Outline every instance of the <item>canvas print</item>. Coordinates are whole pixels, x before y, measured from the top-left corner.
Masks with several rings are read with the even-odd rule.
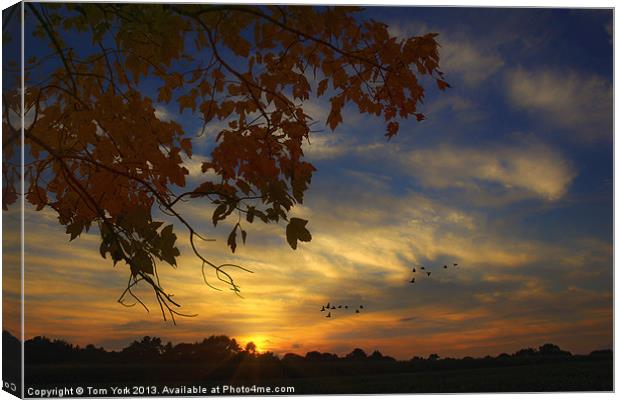
[[[339,6],[321,5],[28,1],[3,9],[2,151],[3,307],[3,390],[21,398],[86,397],[531,392],[613,391],[613,9]]]

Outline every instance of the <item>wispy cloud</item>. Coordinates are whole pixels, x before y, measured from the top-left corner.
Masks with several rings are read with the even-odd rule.
[[[498,41],[480,40],[466,33],[454,30],[438,29],[416,21],[406,24],[394,23],[389,25],[389,30],[391,34],[401,39],[430,32],[438,32],[441,46],[439,50],[442,70],[447,73],[447,79],[454,84],[452,77],[456,76],[469,87],[474,87],[487,79],[503,67],[505,63],[497,48]]]
[[[303,143],[302,148],[307,159],[311,161],[336,158],[346,152],[350,147],[345,144],[342,136],[339,136],[335,133],[326,133],[324,134],[314,134],[310,140],[310,141]]]
[[[460,95],[451,95],[445,94],[440,97],[428,105],[424,110],[425,114],[430,118],[429,122],[440,121],[447,118],[451,121],[457,120],[460,123],[478,123],[487,116],[487,112],[478,104],[472,100]]]
[[[500,145],[486,147],[458,147],[447,145],[441,145],[436,148],[412,151],[402,158],[410,172],[425,186],[439,188],[460,188],[482,190],[484,183],[497,184],[509,191],[524,191],[535,197],[550,200],[557,200],[566,193],[571,182],[576,175],[573,167],[560,153],[540,143],[525,142],[514,146]]]
[[[157,105],[156,104],[154,113],[157,118],[163,121],[169,121],[173,119],[173,113],[168,110],[165,106],[161,105]]]
[[[443,68],[447,74],[458,74],[466,85],[472,87],[479,84],[488,78],[505,65],[503,59],[497,51],[491,48],[484,48],[468,39],[458,39],[448,36],[444,39],[440,53]]]
[[[509,72],[506,79],[509,100],[517,107],[527,111],[547,126],[558,127],[573,133],[572,137],[584,141],[612,140],[612,136],[613,96],[611,82],[596,75],[590,75],[570,70],[550,69],[540,69],[530,70],[522,68],[516,68]]]

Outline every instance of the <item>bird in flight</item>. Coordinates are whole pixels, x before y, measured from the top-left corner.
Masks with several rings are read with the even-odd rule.
[[[414,273],[416,273],[416,267],[426,273],[428,277],[430,277],[432,272],[425,267],[421,265],[417,264],[413,264],[412,271]],[[414,275],[409,282],[411,283],[415,283],[415,275]],[[443,265],[443,269],[448,269],[449,267],[449,263]],[[452,267],[456,267],[460,264],[456,263],[452,263]],[[438,267],[441,268],[441,266]]]
[[[365,307],[362,305],[360,305],[359,308],[362,309]]]
[[[331,318],[331,312],[329,312],[326,317],[327,318]]]
[[[358,313],[360,312],[358,308],[355,312]]]
[[[325,306],[322,306],[321,311],[321,312],[325,311]]]

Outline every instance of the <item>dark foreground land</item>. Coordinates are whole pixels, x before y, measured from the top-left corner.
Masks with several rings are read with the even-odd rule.
[[[394,393],[455,393],[478,392],[535,392],[558,391],[613,391],[612,359],[591,361],[547,363],[538,365],[523,365],[422,371],[399,373],[378,373],[370,375],[334,376],[321,376],[290,378],[213,380],[207,377],[192,379],[169,376],[168,366],[126,365],[120,368],[113,366],[65,365],[67,366],[42,365],[26,368],[27,380],[26,387],[49,388],[65,385],[87,384],[97,388],[122,387],[129,385],[132,391],[134,386],[155,385],[160,395],[174,395],[173,391],[162,394],[163,383],[175,388],[199,385],[209,388],[226,385],[251,387],[255,385],[266,387],[292,387],[294,392],[273,394],[353,394]],[[187,376],[195,375],[195,368],[184,366],[174,366],[175,372]],[[146,370],[162,378],[155,381],[142,376]],[[121,374],[125,379],[106,379]]]
[[[302,357],[291,353],[279,358],[271,353],[255,353],[252,348],[242,350],[234,340],[224,336],[213,336],[195,344],[162,345],[158,338],[145,338],[118,352],[109,352],[93,346],[81,348],[59,341],[37,338],[26,341],[25,352],[26,359],[25,380],[28,397],[56,397],[53,393],[35,392],[35,389],[90,387],[104,390],[85,394],[93,396],[159,395],[164,396],[184,395],[253,394],[325,394],[513,392],[578,391],[613,391],[613,355],[610,350],[596,351],[588,355],[573,355],[549,344],[533,349],[523,349],[510,355],[505,354],[495,357],[452,359],[432,355],[426,358],[415,357],[406,361],[399,361],[375,351],[370,356],[358,348],[343,357],[328,353],[311,352]],[[128,388],[123,392],[115,392],[111,388]]]

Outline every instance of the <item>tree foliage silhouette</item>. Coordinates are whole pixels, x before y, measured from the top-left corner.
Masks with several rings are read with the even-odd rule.
[[[426,91],[420,81],[425,74],[443,90],[448,87],[439,68],[438,46],[435,33],[404,39],[390,37],[386,24],[356,17],[357,7],[333,7],[147,4],[79,4],[25,3],[28,41],[23,110],[19,91],[4,91],[3,145],[4,161],[13,156],[22,134],[14,116],[24,114],[26,200],[38,210],[52,209],[72,241],[93,226],[99,231],[101,256],[129,266],[129,281],[119,301],[127,305],[144,304],[132,291],[141,281],[151,286],[165,319],[179,314],[179,304],[165,291],[158,278],[157,265],[163,262],[175,267],[180,254],[176,230],[180,227],[188,232],[191,251],[200,260],[206,283],[205,268],[212,268],[217,278],[236,293],[240,291],[231,274],[233,269],[248,270],[236,264],[215,262],[200,249],[205,238],[179,210],[180,203],[192,200],[211,206],[213,226],[226,220],[234,221],[227,243],[232,251],[247,238],[246,226],[258,220],[264,223],[286,222],[286,239],[292,248],[311,239],[306,220],[288,217],[293,205],[301,203],[316,167],[304,160],[302,144],[311,138],[312,119],[304,111],[304,102],[313,97],[328,97],[331,107],[326,123],[333,131],[342,121],[345,104],[356,105],[360,113],[384,117],[388,139],[397,134],[401,118],[423,119],[418,107]],[[201,135],[211,125],[223,126],[215,136],[215,145],[202,167],[201,183],[188,188],[186,161],[192,157],[194,135],[187,134],[179,123],[162,117],[155,107],[162,104],[177,105],[180,112],[188,109],[202,124]],[[3,209],[18,199],[19,166],[4,162]],[[134,304],[124,303],[133,296]]]

